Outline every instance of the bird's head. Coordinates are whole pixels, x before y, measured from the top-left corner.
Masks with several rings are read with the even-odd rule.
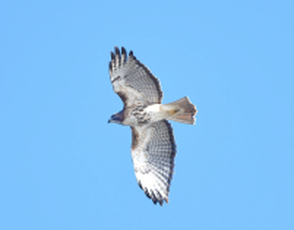
[[[122,111],[120,112],[119,112],[115,114],[114,113],[108,121],[108,123],[115,123],[122,124],[122,123],[124,119],[124,115]]]

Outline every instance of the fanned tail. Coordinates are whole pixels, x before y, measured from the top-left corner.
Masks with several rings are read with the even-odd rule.
[[[194,124],[195,122],[195,116],[197,112],[197,110],[194,104],[192,104],[188,97],[184,97],[174,102],[163,105],[162,104],[162,109],[169,112],[168,113],[171,115],[166,119],[171,120],[178,122],[189,124]]]

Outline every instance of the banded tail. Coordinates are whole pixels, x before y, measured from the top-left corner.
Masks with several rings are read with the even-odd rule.
[[[162,105],[162,109],[168,111],[171,116],[170,116],[166,119],[171,120],[178,122],[189,124],[194,124],[195,122],[195,116],[197,112],[196,106],[193,104],[191,102],[188,97],[184,97],[174,102]]]

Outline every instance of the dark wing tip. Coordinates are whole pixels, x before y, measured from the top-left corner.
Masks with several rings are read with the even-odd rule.
[[[126,49],[123,47],[121,47],[121,51],[122,55],[125,55],[126,53]]]
[[[113,64],[115,59],[115,55],[112,51],[111,53],[111,61],[109,63],[109,68],[110,74],[113,70]]]
[[[119,48],[115,46],[114,49],[115,47],[115,54],[119,56],[120,56],[120,52]]]
[[[112,51],[111,53],[111,60],[114,60],[115,59],[115,55]]]
[[[132,49],[129,53],[129,56],[133,56],[133,52]]]
[[[165,202],[168,204],[169,203],[169,199],[168,198],[164,198]]]
[[[121,47],[121,52],[120,54],[120,50],[116,45],[114,48],[114,52],[111,52],[111,60],[109,64],[109,70],[112,71],[115,66],[119,66],[121,63],[126,61],[126,51],[124,47]]]
[[[113,63],[109,62],[109,71],[112,71],[112,64]]]
[[[168,203],[168,199],[167,197],[163,197],[158,191],[149,190],[147,189],[145,190],[142,185],[141,182],[138,182],[139,187],[142,189],[147,197],[152,200],[152,201],[156,206],[157,202],[161,205],[159,206],[162,206],[165,200],[166,203]]]

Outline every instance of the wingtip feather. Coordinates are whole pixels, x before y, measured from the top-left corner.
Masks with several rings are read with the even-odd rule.
[[[123,47],[121,47],[121,51],[122,55],[126,55],[126,49]]]
[[[111,59],[112,61],[115,57],[115,54],[111,51]]]
[[[117,46],[113,47],[115,48],[115,54],[119,56],[120,56],[120,51],[118,47]]]
[[[169,203],[169,199],[170,198],[166,197],[164,199],[167,204]]]

